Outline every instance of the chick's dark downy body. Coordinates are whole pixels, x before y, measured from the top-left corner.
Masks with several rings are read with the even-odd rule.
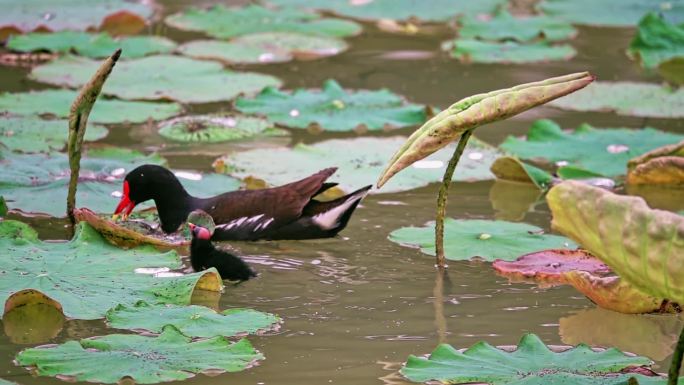
[[[214,267],[219,273],[222,279],[234,281],[245,281],[257,276],[256,272],[250,268],[248,264],[239,257],[222,250],[217,249],[210,241],[210,235],[208,230],[199,226],[192,225],[192,238],[190,250],[190,259],[193,269],[198,272]]]

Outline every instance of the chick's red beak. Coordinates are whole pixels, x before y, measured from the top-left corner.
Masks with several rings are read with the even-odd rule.
[[[115,210],[115,212],[112,218],[113,220],[117,220],[120,215],[125,221],[137,204],[129,198],[129,186],[128,181],[124,181],[123,188],[123,195],[118,205]]]

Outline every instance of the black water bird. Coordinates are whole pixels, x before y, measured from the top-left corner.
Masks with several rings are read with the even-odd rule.
[[[222,279],[234,281],[245,281],[257,276],[257,273],[245,262],[240,257],[222,250],[217,249],[211,242],[211,233],[207,228],[190,223],[188,223],[192,236],[190,251],[190,259],[193,269],[197,272],[205,270],[213,267],[218,271]]]

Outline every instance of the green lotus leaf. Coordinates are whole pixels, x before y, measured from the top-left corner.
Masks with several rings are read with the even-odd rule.
[[[34,367],[38,375],[74,379],[72,380],[105,383],[117,383],[125,377],[129,377],[138,384],[148,384],[184,380],[204,371],[238,372],[247,369],[263,358],[245,338],[233,344],[222,337],[194,341],[169,324],[158,337],[123,334],[115,334],[67,342],[63,344],[27,349],[20,352],[16,359],[19,365]]]
[[[474,257],[478,257],[488,261],[493,261],[497,259],[512,261],[522,255],[545,249],[572,249],[576,247],[574,243],[565,237],[554,235],[542,234],[543,230],[535,226],[527,224],[502,221],[480,220],[466,220],[447,218],[444,224],[444,246],[446,258],[450,260],[468,260]],[[435,244],[434,221],[420,227],[405,227],[392,231],[389,236],[389,240],[406,246],[419,248],[422,253],[435,256]]]
[[[555,18],[543,15],[530,17],[515,17],[508,12],[505,8],[500,8],[491,20],[482,20],[474,16],[469,16],[462,18],[459,22],[461,26],[458,31],[459,37],[465,39],[472,39],[495,40],[499,41],[513,39],[519,42],[525,42],[535,40],[542,40],[547,42],[568,40],[574,37],[577,33],[576,29],[569,23]]]
[[[596,351],[584,344],[562,351],[556,352],[547,347],[535,334],[524,334],[514,351],[496,348],[485,342],[480,341],[464,351],[460,351],[447,344],[441,344],[430,354],[429,358],[410,356],[404,368],[399,372],[411,381],[420,382],[435,380],[446,384],[481,383],[496,385],[610,385],[627,384],[629,377],[636,377],[640,384],[665,384],[667,380],[661,377],[649,377],[639,374],[633,374],[628,371],[653,364],[648,358],[628,355],[614,348]]]
[[[684,216],[666,211],[649,208],[642,198],[617,195],[602,189],[593,187],[575,181],[566,181],[552,188],[547,195],[547,201],[553,215],[552,226],[575,241],[607,264],[623,279],[645,293],[654,297],[665,298],[680,303],[684,303],[684,287],[680,278],[682,273],[681,255],[684,255]]]
[[[554,45],[547,42],[520,43],[512,41],[500,42],[493,42],[462,38],[457,39],[445,42],[441,47],[453,57],[467,63],[513,63],[517,64],[524,63],[545,62],[555,60],[568,60],[575,56],[576,52],[571,46],[566,44]]]
[[[490,168],[492,172],[498,179],[532,184],[541,190],[546,190],[554,180],[553,176],[547,172],[539,168],[525,163],[514,157],[506,156],[497,159]]]
[[[292,8],[278,9],[271,9],[256,5],[250,5],[243,7],[226,7],[219,4],[207,9],[190,8],[182,13],[177,13],[169,16],[164,20],[168,25],[183,30],[203,32],[217,38],[225,38],[262,32],[289,32],[336,37],[354,36],[360,33],[362,28],[359,24],[345,20],[329,18],[322,18],[317,14]]]
[[[142,301],[133,306],[119,305],[107,312],[106,318],[110,327],[121,329],[144,330],[156,333],[160,333],[166,324],[171,324],[187,337],[209,337],[220,336],[231,337],[241,335],[258,333],[275,328],[282,321],[278,316],[250,309],[228,309],[219,313],[209,308],[202,306],[194,306],[150,305]]]
[[[268,86],[279,86],[281,81],[271,76],[248,72],[233,72],[224,69],[220,63],[192,59],[178,56],[155,55],[120,62],[107,80],[107,85],[103,89],[104,94],[116,96],[125,99],[170,99],[186,103],[202,103],[229,100],[241,93],[254,93]],[[34,79],[46,83],[71,87],[79,87],[85,84],[100,65],[100,61],[74,56],[66,56],[46,64],[33,68],[30,76]]]
[[[181,260],[175,252],[162,253],[151,247],[142,247],[129,250],[123,250],[109,244],[90,226],[82,223],[77,226],[73,239],[65,243],[47,243],[37,239],[37,233],[27,225],[17,221],[5,220],[0,223],[0,244],[6,256],[0,282],[0,302],[5,303],[5,312],[23,304],[28,292],[36,292],[48,297],[68,318],[95,319],[103,317],[107,310],[120,303],[132,304],[142,299],[153,302],[188,304],[194,289],[200,279],[219,280],[218,273],[214,270],[177,277],[155,277],[148,274],[139,274],[134,271],[139,268],[163,267],[174,269],[181,268]]]
[[[317,36],[287,32],[263,32],[238,37],[228,42],[212,40],[206,40],[194,41],[184,44],[178,48],[179,52],[187,56],[203,59],[217,60],[228,63],[262,63],[285,62],[296,58],[311,59],[335,55],[346,50],[348,46],[344,40],[325,36]]]
[[[176,103],[167,103],[132,101],[124,101],[100,97],[94,106],[92,112],[89,116],[89,122],[110,124],[129,122],[134,123],[145,122],[150,119],[157,120],[165,119],[177,115],[181,112],[181,106]],[[62,118],[68,117],[70,107],[78,94],[77,91],[60,89],[62,90],[45,90],[20,93],[6,93],[0,94],[0,111],[16,115],[40,115],[47,114]]]
[[[43,120],[37,117],[19,117],[0,115],[0,143],[9,150],[18,151],[25,153],[48,152],[51,150],[63,150],[66,146],[68,131],[68,121],[64,120]],[[84,137],[86,141],[95,141],[103,138],[108,134],[108,130],[103,126],[90,124],[86,132]]]
[[[663,118],[684,118],[684,88],[678,89],[672,89],[655,84],[631,82],[596,82],[580,92],[565,97],[552,102],[553,106],[564,109],[578,111],[613,111],[620,115]]]
[[[298,89],[291,93],[284,92],[272,87],[267,88],[253,98],[238,98],[235,105],[238,110],[251,114],[263,114],[273,121],[286,126],[296,128],[306,128],[315,123],[326,131],[349,131],[361,126],[365,127],[369,130],[381,130],[390,127],[402,127],[420,124],[427,118],[425,106],[407,103],[402,97],[384,89],[376,91],[361,90],[353,91],[344,90],[335,80],[328,80],[324,82],[322,90],[312,90]]]
[[[177,45],[171,40],[158,36],[135,36],[116,39],[105,33],[97,34],[73,31],[63,31],[52,33],[33,33],[22,35],[14,35],[7,41],[7,48],[15,51],[24,52],[45,51],[63,53],[68,53],[74,51],[80,55],[93,58],[104,58],[109,56],[118,49],[122,49],[122,58],[136,58],[154,54],[171,52]]]
[[[460,15],[492,14],[500,6],[505,4],[505,0],[480,0],[476,1],[460,0],[432,0],[428,2],[409,0],[386,0],[358,1],[354,2],[347,0],[266,0],[271,4],[283,6],[296,6],[309,9],[316,9],[330,11],[340,15],[366,20],[390,19],[399,20],[418,19],[426,21],[442,22],[451,20]]]
[[[593,81],[594,77],[587,72],[583,72],[520,85],[507,89],[498,90],[465,98],[455,103],[435,116],[414,132],[407,140],[395,153],[388,163],[386,168],[378,180],[377,186],[380,187],[401,170],[445,146],[460,137],[464,132],[488,123],[509,118],[524,111],[580,89]]]
[[[658,67],[659,64],[673,58],[684,56],[684,24],[677,25],[669,23],[655,13],[649,13],[643,17],[639,23],[639,27],[636,35],[630,44],[628,51],[630,55],[636,57],[644,68],[652,69]]]
[[[611,27],[631,27],[637,25],[642,16],[650,12],[662,13],[667,19],[673,22],[684,22],[684,7],[681,0],[677,0],[665,3],[665,2],[646,0],[604,0],[597,2],[590,0],[542,0],[537,6],[544,14],[566,20],[574,24],[606,26]]]
[[[338,170],[330,180],[338,182],[344,191],[351,192],[365,185],[373,183],[382,168],[382,163],[391,153],[392,149],[404,142],[405,137],[372,138],[363,137],[354,139],[338,140],[329,140],[309,145],[300,144],[292,148],[278,148],[258,149],[230,154],[218,159],[214,164],[216,170],[238,178],[253,176],[264,180],[269,184],[274,186],[287,183],[318,171],[323,168],[337,166]],[[453,151],[453,145],[419,163],[391,182],[383,189],[383,193],[408,190],[424,186],[441,180],[444,169]],[[494,178],[489,169],[494,160],[501,155],[496,149],[478,140],[471,140],[456,171],[455,180],[462,181],[488,180]]]
[[[627,162],[632,158],[664,145],[675,143],[682,140],[684,136],[660,131],[652,128],[645,128],[637,130],[625,129],[597,129],[587,124],[583,124],[570,133],[563,131],[559,125],[550,120],[539,120],[534,122],[528,131],[526,139],[520,139],[510,136],[501,144],[500,149],[524,159],[542,159],[556,164],[569,165],[581,168],[595,175],[614,177],[626,174],[627,170]]]
[[[19,385],[19,384],[0,378],[0,385]]]
[[[84,30],[94,27],[98,27],[103,20],[114,15],[124,13],[146,19],[152,15],[152,8],[150,4],[134,1],[106,0],[61,0],[46,2],[42,0],[23,0],[19,2],[12,0],[0,0],[0,8],[4,9],[0,17],[0,30],[12,30],[22,32],[27,32],[39,29],[45,29],[50,31],[69,30]]]
[[[669,82],[675,85],[679,86],[684,85],[684,57],[676,57],[661,63],[658,67],[659,74]]]
[[[262,118],[236,115],[202,115],[176,118],[159,124],[159,134],[174,141],[210,143],[273,136],[281,136],[290,135],[287,131],[275,128],[268,120]]]

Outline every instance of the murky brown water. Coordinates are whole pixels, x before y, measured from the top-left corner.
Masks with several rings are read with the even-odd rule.
[[[330,240],[244,243],[231,244],[257,268],[261,277],[238,286],[228,286],[221,298],[204,298],[202,303],[221,308],[248,307],[278,314],[286,320],[279,331],[270,335],[249,338],[266,357],[259,367],[242,372],[211,377],[200,375],[187,382],[195,384],[360,384],[404,384],[396,371],[409,354],[427,354],[441,341],[465,348],[483,338],[493,344],[515,344],[523,332],[536,332],[545,342],[553,344],[586,342],[614,346],[653,358],[664,372],[681,322],[674,316],[628,316],[599,309],[569,286],[542,289],[526,284],[513,284],[495,275],[489,263],[451,262],[446,278],[437,277],[432,257],[387,241],[388,232],[405,225],[421,225],[433,218],[437,184],[407,192],[369,196],[358,210],[341,236]],[[275,75],[283,79],[285,88],[318,86],[327,78],[336,78],[344,87],[374,89],[386,87],[414,101],[444,107],[464,96],[571,72],[589,70],[603,80],[658,80],[657,76],[644,74],[623,52],[634,32],[627,29],[582,28],[573,44],[580,53],[573,61],[528,65],[464,65],[447,58],[437,48],[451,33],[446,27],[426,36],[408,37],[383,33],[367,23],[363,35],[348,40],[352,49],[341,55],[317,61],[240,67]],[[509,134],[523,134],[533,120],[543,117],[556,119],[563,127],[574,127],[585,121],[600,127],[640,127],[648,125],[669,131],[684,132],[684,121],[621,117],[610,113],[575,113],[542,106],[508,121],[481,128],[476,136],[495,145]],[[157,149],[168,158],[172,167],[208,170],[216,155],[251,147],[274,144],[245,142],[196,147],[167,144],[150,126],[116,126],[104,142],[146,150]],[[514,191],[515,186],[490,182],[452,184],[448,212],[453,216],[472,218],[494,218],[501,207],[527,206],[521,200],[530,193]],[[0,333],[0,376],[25,384],[57,384],[60,380],[30,377],[24,369],[11,364],[15,353],[29,345],[19,344],[26,336],[16,330],[28,321],[5,321],[4,330],[15,339]],[[39,314],[48,323],[40,328],[50,343],[110,333],[101,321],[63,321],[47,310]],[[26,79],[26,69],[0,67],[0,92],[45,88]],[[549,229],[550,215],[544,201],[538,201],[528,212],[507,215]],[[60,220],[32,220],[44,238],[63,238],[65,234]],[[313,134],[295,131],[289,143],[310,143],[336,137],[353,137],[357,134]],[[385,55],[401,50],[434,52],[434,57],[418,60],[391,60]],[[150,32],[167,35],[178,41],[192,40],[200,35],[183,33],[156,24]],[[681,210],[681,203],[666,193],[651,204]],[[189,112],[206,112],[229,108],[228,103],[191,106]],[[182,9],[188,1],[165,1],[166,12]],[[399,207],[386,201],[403,202]],[[411,129],[392,132],[408,134]]]

